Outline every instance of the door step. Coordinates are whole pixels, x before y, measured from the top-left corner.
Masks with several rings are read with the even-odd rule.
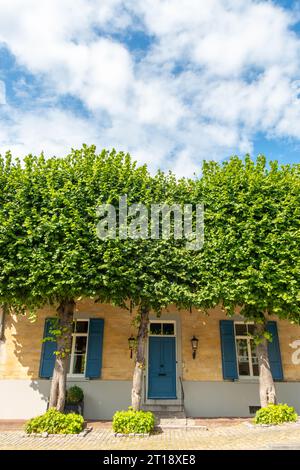
[[[196,425],[196,423],[194,419],[186,417],[184,412],[180,412],[174,413],[171,412],[167,414],[159,412],[155,412],[155,427],[158,429],[186,429],[184,430],[193,429],[207,429],[207,426],[200,426]]]
[[[186,419],[187,419],[184,411],[175,412],[169,411],[171,412],[158,412],[154,411],[155,421],[157,425],[163,424],[166,425],[176,424],[179,425],[185,425],[186,423]]]
[[[176,429],[193,430],[198,429],[205,430],[209,429],[205,426],[197,425],[195,420],[187,417],[182,404],[176,404],[170,405],[160,404],[152,405],[148,404],[143,406],[144,411],[152,411],[155,417],[155,425],[156,429]]]
[[[167,413],[165,414],[174,413],[184,413],[184,417],[185,415],[184,408],[183,404],[177,404],[145,404],[142,406],[143,410],[147,411],[151,411],[155,413]]]

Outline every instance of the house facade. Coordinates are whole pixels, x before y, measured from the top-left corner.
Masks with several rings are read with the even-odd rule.
[[[155,314],[151,315],[146,350],[146,362],[142,402],[145,409],[157,409],[161,404],[184,408],[187,416],[196,417],[241,417],[252,416],[259,404],[258,368],[255,349],[250,336],[253,326],[244,322],[242,317],[237,315],[229,319],[220,308],[212,309],[207,315],[194,309],[190,312],[170,306],[158,319]],[[130,404],[134,359],[131,355],[128,339],[136,333],[133,323],[135,313],[109,305],[96,303],[91,300],[84,300],[77,303],[73,332],[72,349],[69,367],[68,386],[77,385],[83,389],[85,397],[85,418],[90,419],[110,419],[117,409],[126,409]],[[0,341],[0,419],[27,419],[46,411],[54,362],[55,343],[42,341],[43,337],[48,335],[50,320],[55,316],[55,309],[49,307],[38,312],[37,320],[33,323],[21,316],[6,316]],[[278,401],[293,405],[300,414],[300,327],[271,317],[268,326],[274,339],[269,345],[269,357],[277,391]]]

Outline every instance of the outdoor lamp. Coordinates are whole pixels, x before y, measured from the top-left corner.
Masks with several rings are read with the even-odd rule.
[[[192,351],[192,356],[194,360],[196,356],[196,352],[198,347],[198,341],[199,341],[197,337],[196,338],[194,334],[192,338],[191,337]]]
[[[130,352],[130,357],[132,360],[133,351],[135,344],[135,338],[131,335],[128,339],[128,344]]]

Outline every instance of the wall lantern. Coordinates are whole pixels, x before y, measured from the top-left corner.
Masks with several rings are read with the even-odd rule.
[[[191,337],[192,351],[192,356],[194,360],[196,356],[196,352],[198,347],[198,342],[199,342],[198,338],[193,335],[192,339]]]
[[[135,347],[135,337],[134,337],[131,335],[128,339],[128,344],[130,352],[130,357],[132,360],[134,345]]]

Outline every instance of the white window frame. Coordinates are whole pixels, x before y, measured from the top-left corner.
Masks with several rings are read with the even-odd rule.
[[[258,379],[259,377],[258,375],[254,375],[253,372],[252,354],[251,347],[251,341],[254,341],[247,335],[236,335],[235,325],[241,324],[242,325],[252,325],[255,323],[253,322],[249,322],[235,321],[234,324],[235,345],[236,349],[237,366],[239,379]],[[246,340],[247,342],[247,347],[249,363],[249,370],[250,374],[248,375],[240,375],[239,372],[239,365],[238,354],[237,341],[235,341],[239,339]]]
[[[151,320],[149,321],[148,332],[148,336],[155,337],[176,337],[176,321],[174,320],[162,320],[156,319],[158,320]],[[152,323],[169,324],[173,324],[174,326],[174,334],[172,335],[167,335],[161,334],[159,335],[150,333],[150,326]]]
[[[67,375],[68,377],[72,378],[72,377],[76,378],[80,378],[85,377],[87,360],[88,348],[89,331],[90,323],[89,319],[79,318],[81,319],[74,319],[74,322],[83,322],[83,321],[88,323],[88,328],[87,333],[75,333],[77,332],[72,333],[72,344],[70,356],[70,360],[69,371]],[[75,350],[76,337],[79,337],[77,336],[82,336],[87,337],[86,348],[86,355],[85,368],[84,373],[80,374],[74,373],[69,372],[72,371],[74,366]]]

